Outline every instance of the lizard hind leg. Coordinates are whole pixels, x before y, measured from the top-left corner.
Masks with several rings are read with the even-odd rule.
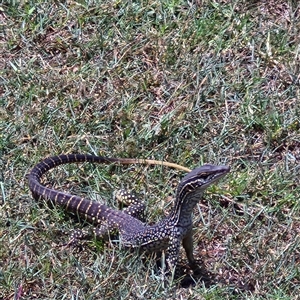
[[[81,229],[74,229],[69,240],[64,246],[77,246],[81,240],[89,239],[92,235],[90,231],[89,230]]]
[[[90,240],[94,238],[97,240],[102,240],[106,241],[113,237],[117,235],[117,229],[107,226],[109,225],[102,224],[89,230],[83,229],[76,229],[72,232],[71,237],[69,241],[66,245],[70,245],[75,246],[80,242],[78,241],[86,240]]]
[[[117,191],[116,191],[114,195],[120,205],[124,207],[122,211],[127,214],[143,222],[145,221],[145,204],[132,192],[127,191],[127,190],[122,189]]]
[[[115,226],[109,225],[104,221],[101,221],[100,224],[91,230],[77,229],[72,232],[71,237],[67,245],[76,245],[81,240],[87,240],[92,238],[96,238],[98,240],[102,239],[107,241],[112,237],[117,236],[118,230]],[[114,195],[117,200],[123,207],[122,212],[123,212],[143,222],[145,218],[144,215],[145,205],[140,201],[134,193],[127,191],[123,189],[118,191]]]

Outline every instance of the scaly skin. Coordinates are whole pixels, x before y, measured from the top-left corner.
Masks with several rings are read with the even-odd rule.
[[[102,236],[105,232],[116,229],[119,231],[122,244],[126,247],[133,248],[138,248],[147,252],[166,250],[167,262],[171,270],[175,268],[179,255],[180,243],[182,242],[184,248],[190,265],[194,266],[195,262],[193,254],[192,221],[192,211],[201,198],[206,188],[224,176],[230,171],[230,167],[226,166],[204,165],[193,170],[186,175],[181,181],[178,187],[174,206],[169,216],[156,224],[152,225],[148,225],[141,221],[141,215],[144,209],[144,205],[139,200],[123,191],[117,196],[129,206],[123,211],[115,210],[91,200],[51,189],[46,187],[41,184],[41,177],[49,170],[59,165],[71,163],[86,162],[105,164],[110,163],[116,163],[125,164],[146,162],[139,160],[131,159],[109,158],[97,156],[78,154],[72,154],[68,155],[61,155],[48,158],[36,165],[29,174],[29,186],[35,199],[43,198],[54,203],[54,204],[65,208],[66,210],[77,214],[89,222],[98,226],[94,232],[96,236]],[[189,170],[177,165],[164,162],[162,164],[187,170]],[[78,232],[72,237],[77,238],[83,238]]]

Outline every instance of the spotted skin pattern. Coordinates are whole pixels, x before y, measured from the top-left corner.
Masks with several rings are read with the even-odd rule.
[[[55,167],[62,164],[85,162],[98,163],[102,164],[115,163],[125,164],[134,163],[132,159],[108,158],[98,156],[79,154],[70,154],[68,155],[61,155],[47,158],[35,166],[30,173],[28,178],[29,182],[29,187],[35,199],[43,198],[76,214],[96,226],[94,233],[97,236],[102,236],[109,231],[116,229],[119,231],[121,241],[124,246],[130,248],[137,248],[143,251],[150,252],[154,252],[166,250],[167,264],[171,270],[175,269],[178,259],[181,241],[185,251],[190,265],[195,266],[195,260],[193,254],[192,219],[192,211],[201,198],[206,188],[224,176],[230,171],[230,167],[226,166],[204,165],[193,170],[186,175],[181,181],[178,186],[174,206],[169,216],[156,224],[152,225],[147,225],[143,220],[144,205],[135,197],[123,190],[115,194],[116,198],[127,206],[124,210],[115,210],[107,206],[88,199],[58,191],[44,186],[41,182],[41,178],[46,172]],[[78,231],[73,235],[73,239],[85,237],[84,233]]]
[[[137,198],[135,194],[126,190],[122,189],[123,190],[120,190],[115,193],[115,197],[119,203],[122,203],[125,207],[122,211],[142,221],[145,221],[145,217],[144,213],[145,209],[145,205]]]

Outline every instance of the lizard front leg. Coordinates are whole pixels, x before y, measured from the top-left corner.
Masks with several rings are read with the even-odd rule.
[[[166,257],[167,263],[167,265],[174,276],[175,269],[178,261],[178,260],[180,248],[180,243],[181,241],[180,236],[176,230],[175,232],[171,233],[170,236],[169,240],[169,244],[167,248],[166,254],[167,258]]]
[[[182,242],[183,247],[185,250],[188,260],[190,266],[193,267],[194,267],[196,263],[194,258],[193,251],[193,234],[192,230],[190,230],[183,239]]]

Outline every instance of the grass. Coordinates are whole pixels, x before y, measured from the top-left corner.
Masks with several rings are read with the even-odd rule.
[[[0,299],[287,299],[299,299],[300,274],[299,163],[300,152],[299,95],[299,5],[293,1],[153,1],[65,1],[61,2],[27,1],[4,1],[0,7],[0,71],[1,77],[0,96]],[[195,212],[194,252],[210,279],[206,281],[196,276],[193,286],[183,287],[179,284],[167,288],[155,270],[155,260],[127,252],[115,244],[91,241],[74,248],[63,247],[72,229],[85,226],[72,219],[59,208],[50,209],[45,203],[34,201],[28,189],[26,176],[35,163],[50,155],[73,152],[88,153],[108,156],[149,158],[174,162],[192,168],[204,163],[229,164],[233,170],[223,181],[208,190]],[[115,168],[108,166],[95,167],[84,164],[56,169],[47,176],[46,182],[56,188],[92,198],[116,206],[112,199],[112,192],[120,187],[134,189],[146,203],[148,222],[156,222],[169,212],[176,185],[184,173],[166,168],[138,166]],[[186,259],[182,252],[181,267],[185,269]]]

